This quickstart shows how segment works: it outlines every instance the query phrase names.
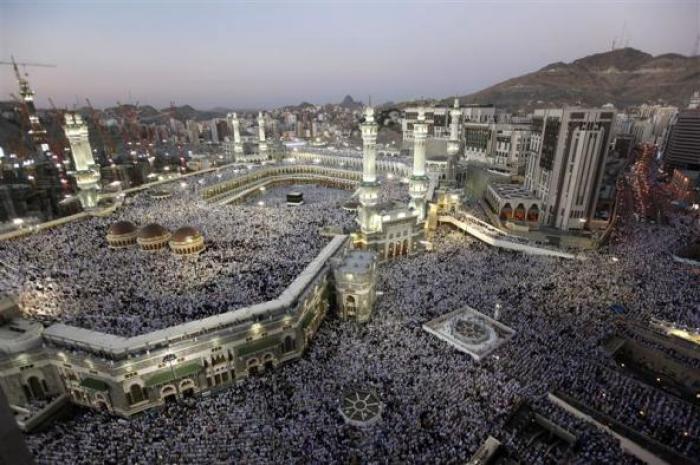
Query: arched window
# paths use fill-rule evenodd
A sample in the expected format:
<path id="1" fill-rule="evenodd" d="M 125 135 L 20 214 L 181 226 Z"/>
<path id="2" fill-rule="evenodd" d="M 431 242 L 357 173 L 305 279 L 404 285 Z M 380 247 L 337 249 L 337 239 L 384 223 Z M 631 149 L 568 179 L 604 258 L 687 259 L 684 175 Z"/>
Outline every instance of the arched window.
<path id="1" fill-rule="evenodd" d="M 513 211 L 512 207 L 510 203 L 506 203 L 503 207 L 500 212 L 500 219 L 504 220 L 512 218 L 513 212 Z"/>
<path id="2" fill-rule="evenodd" d="M 127 394 L 127 399 L 130 405 L 135 404 L 141 402 L 146 399 L 146 394 L 142 388 L 139 384 L 133 384 L 130 388 Z"/>
<path id="3" fill-rule="evenodd" d="M 537 205 L 533 204 L 528 211 L 527 216 L 527 220 L 533 222 L 537 222 L 539 219 L 539 209 Z"/>
<path id="4" fill-rule="evenodd" d="M 36 376 L 32 376 L 27 379 L 28 388 L 32 398 L 37 399 L 42 399 L 45 393 L 43 387 L 39 380 Z"/>
<path id="5" fill-rule="evenodd" d="M 286 353 L 292 352 L 295 348 L 295 339 L 291 336 L 286 336 L 283 341 L 283 351 Z"/>

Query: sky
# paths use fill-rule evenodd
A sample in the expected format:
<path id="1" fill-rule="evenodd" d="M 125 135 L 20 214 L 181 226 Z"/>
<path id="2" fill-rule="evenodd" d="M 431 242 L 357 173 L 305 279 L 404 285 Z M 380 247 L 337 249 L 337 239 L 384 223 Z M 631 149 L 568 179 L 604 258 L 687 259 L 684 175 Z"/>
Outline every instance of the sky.
<path id="1" fill-rule="evenodd" d="M 467 94 L 558 61 L 569 62 L 587 55 L 610 50 L 613 40 L 655 55 L 672 52 L 690 55 L 698 33 L 698 0 L 432 1 L 267 1 L 241 2 L 206 0 L 200 1 L 0 0 L 0 60 L 7 61 L 12 53 L 18 61 L 56 64 L 56 68 L 26 68 L 40 107 L 48 107 L 48 96 L 59 106 L 84 105 L 86 96 L 97 107 L 114 106 L 116 102 L 148 104 L 161 108 L 173 102 L 199 108 L 269 108 L 306 101 L 319 104 L 340 101 L 347 94 L 365 102 L 370 94 L 374 102 L 403 101 L 423 97 L 441 98 Z M 0 68 L 0 101 L 18 89 L 10 66 Z"/>

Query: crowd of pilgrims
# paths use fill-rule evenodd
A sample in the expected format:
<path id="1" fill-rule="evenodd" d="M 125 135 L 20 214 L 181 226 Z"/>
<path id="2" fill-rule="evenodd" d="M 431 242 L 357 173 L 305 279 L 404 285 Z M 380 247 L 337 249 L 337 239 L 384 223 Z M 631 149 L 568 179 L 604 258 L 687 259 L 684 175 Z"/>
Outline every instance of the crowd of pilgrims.
<path id="1" fill-rule="evenodd" d="M 174 194 L 168 199 L 156 200 L 147 191 L 127 198 L 116 214 L 106 218 L 94 217 L 13 241 L 0 243 L 0 289 L 17 296 L 24 315 L 47 324 L 59 322 L 122 336 L 132 336 L 221 313 L 276 298 L 318 254 L 330 239 L 321 233 L 325 227 L 347 231 L 355 225 L 355 214 L 339 207 L 350 198 L 353 192 L 313 185 L 281 186 L 264 191 L 243 206 L 214 206 L 202 200 L 201 192 L 211 184 L 259 169 L 259 165 L 241 165 L 183 181 L 176 181 L 156 190 L 168 190 Z M 139 226 L 151 223 L 161 224 L 172 232 L 183 226 L 193 226 L 204 235 L 207 250 L 194 257 L 177 257 L 166 248 L 155 252 L 144 252 L 136 245 L 123 249 L 109 249 L 105 237 L 109 226 L 119 220 L 127 220 Z M 382 184 L 381 200 L 407 201 L 407 187 L 396 180 L 387 180 Z M 286 192 L 302 191 L 305 203 L 299 206 L 286 206 Z"/>
<path id="2" fill-rule="evenodd" d="M 132 336 L 276 298 L 317 255 L 330 239 L 321 235 L 321 229 L 327 226 L 346 228 L 353 226 L 354 215 L 338 207 L 352 192 L 309 185 L 288 187 L 303 192 L 306 204 L 294 207 L 276 203 L 260 205 L 256 202 L 239 206 L 213 206 L 200 199 L 198 183 L 191 181 L 185 187 L 176 182 L 173 197 L 162 200 L 151 199 L 147 192 L 126 198 L 124 207 L 108 218 L 95 217 L 75 222 L 18 240 L 0 244 L 0 289 L 15 294 L 25 315 L 49 324 L 56 321 L 118 335 Z M 172 232 L 183 226 L 193 226 L 204 235 L 207 250 L 195 257 L 176 257 L 167 247 L 155 252 L 144 252 L 136 245 L 122 249 L 109 249 L 104 238 L 109 227 L 116 220 L 127 220 L 139 225 L 158 222 Z M 286 186 L 271 189 L 269 195 L 287 192 Z"/>
<path id="3" fill-rule="evenodd" d="M 26 439 L 40 464 L 235 463 L 262 464 L 464 464 L 490 434 L 499 439 L 522 464 L 554 464 L 547 447 L 508 423 L 515 406 L 525 403 L 578 437 L 566 464 L 642 464 L 639 460 L 622 452 L 616 440 L 549 401 L 549 392 L 561 391 L 689 457 L 700 456 L 700 412 L 697 406 L 652 388 L 624 374 L 600 344 L 615 331 L 621 316 L 610 310 L 611 304 L 625 305 L 626 317 L 642 323 L 653 317 L 695 327 L 700 326 L 700 287 L 687 266 L 674 262 L 669 254 L 686 241 L 688 232 L 679 227 L 632 223 L 621 226 L 604 249 L 587 252 L 585 261 L 520 254 L 493 248 L 442 226 L 434 238 L 435 251 L 399 259 L 380 266 L 378 286 L 380 293 L 371 322 L 361 326 L 329 315 L 301 359 L 189 403 L 171 405 L 124 420 L 89 411 Z M 421 329 L 424 322 L 466 305 L 491 315 L 500 304 L 499 320 L 515 330 L 515 337 L 479 364 Z M 337 411 L 344 392 L 352 387 L 373 390 L 385 405 L 381 421 L 365 430 L 346 425 Z"/>

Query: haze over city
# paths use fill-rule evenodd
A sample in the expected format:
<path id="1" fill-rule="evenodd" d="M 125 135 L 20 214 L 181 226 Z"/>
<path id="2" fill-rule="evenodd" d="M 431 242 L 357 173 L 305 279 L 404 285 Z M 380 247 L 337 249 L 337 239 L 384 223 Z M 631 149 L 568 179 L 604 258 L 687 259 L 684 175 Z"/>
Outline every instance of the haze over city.
<path id="1" fill-rule="evenodd" d="M 589 54 L 608 51 L 615 40 L 618 47 L 628 45 L 654 55 L 671 52 L 689 55 L 697 33 L 697 2 L 678 0 L 629 1 L 455 2 L 222 2 L 162 2 L 6 1 L 0 2 L 0 59 L 7 61 L 12 53 L 18 61 L 54 63 L 56 68 L 28 68 L 40 107 L 47 107 L 49 95 L 61 107 L 89 97 L 97 107 L 113 106 L 118 100 L 164 107 L 171 101 L 204 109 L 216 107 L 268 108 L 308 101 L 319 104 L 340 101 L 346 93 L 366 101 L 369 94 L 378 102 L 467 94 L 557 61 L 567 62 Z M 0 89 L 4 99 L 17 86 L 10 67 L 0 68 Z"/>
<path id="2" fill-rule="evenodd" d="M 0 464 L 45 465 L 201 464 L 298 465 L 700 465 L 700 0 L 491 2 L 365 1 L 0 1 L 0 451 Z"/>

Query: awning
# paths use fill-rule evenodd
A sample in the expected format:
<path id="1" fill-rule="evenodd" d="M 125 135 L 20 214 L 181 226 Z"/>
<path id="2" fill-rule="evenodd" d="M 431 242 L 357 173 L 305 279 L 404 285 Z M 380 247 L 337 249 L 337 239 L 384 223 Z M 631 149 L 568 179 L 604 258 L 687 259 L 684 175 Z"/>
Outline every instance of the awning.
<path id="1" fill-rule="evenodd" d="M 244 345 L 237 349 L 240 357 L 263 351 L 274 347 L 280 344 L 280 337 L 266 337 L 264 338 Z"/>
<path id="2" fill-rule="evenodd" d="M 81 379 L 80 386 L 97 391 L 109 391 L 109 386 L 106 382 L 93 378 L 88 378 Z"/>
<path id="3" fill-rule="evenodd" d="M 198 361 L 194 361 L 178 365 L 174 365 L 171 370 L 170 366 L 144 380 L 147 387 L 169 383 L 174 380 L 189 376 L 197 373 L 202 370 L 202 364 Z"/>

